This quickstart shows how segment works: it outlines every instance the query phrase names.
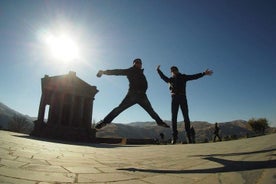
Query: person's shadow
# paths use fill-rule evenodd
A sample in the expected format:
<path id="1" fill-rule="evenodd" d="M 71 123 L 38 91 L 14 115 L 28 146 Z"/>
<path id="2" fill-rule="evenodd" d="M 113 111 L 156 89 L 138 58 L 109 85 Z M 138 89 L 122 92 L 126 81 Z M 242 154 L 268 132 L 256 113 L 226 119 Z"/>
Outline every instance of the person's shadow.
<path id="1" fill-rule="evenodd" d="M 271 152 L 270 156 L 274 156 L 276 155 L 272 152 L 276 150 L 275 148 L 273 149 L 263 150 L 252 152 L 232 153 L 228 154 L 210 155 L 194 155 L 194 157 L 198 157 L 198 156 L 202 157 L 207 160 L 219 163 L 219 164 L 223 165 L 222 167 L 202 169 L 192 169 L 182 170 L 152 169 L 130 168 L 121 168 L 117 170 L 121 170 L 128 171 L 137 172 L 135 171 L 142 172 L 158 173 L 165 174 L 185 174 L 210 173 L 215 173 L 230 172 L 247 171 L 259 169 L 265 169 L 276 168 L 276 160 L 256 161 L 238 161 L 230 160 L 219 158 L 213 157 L 216 156 L 233 156 L 249 154 L 254 154 L 258 153 Z"/>

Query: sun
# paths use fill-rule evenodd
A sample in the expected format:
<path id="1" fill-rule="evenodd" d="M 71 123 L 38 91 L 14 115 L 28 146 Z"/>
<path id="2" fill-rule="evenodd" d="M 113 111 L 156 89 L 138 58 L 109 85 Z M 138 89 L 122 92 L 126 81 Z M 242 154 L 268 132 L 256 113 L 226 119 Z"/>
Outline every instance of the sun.
<path id="1" fill-rule="evenodd" d="M 46 44 L 50 55 L 55 59 L 62 62 L 68 63 L 76 60 L 79 59 L 80 55 L 79 51 L 79 47 L 76 42 L 72 39 L 74 38 L 68 35 L 64 34 L 57 35 L 47 34 L 44 38 L 44 40 Z"/>

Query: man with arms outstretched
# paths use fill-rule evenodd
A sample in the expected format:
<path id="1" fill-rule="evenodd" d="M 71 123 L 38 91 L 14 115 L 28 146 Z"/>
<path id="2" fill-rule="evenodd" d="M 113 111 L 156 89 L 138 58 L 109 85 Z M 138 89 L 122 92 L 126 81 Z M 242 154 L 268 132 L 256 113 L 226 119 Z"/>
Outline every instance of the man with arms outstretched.
<path id="1" fill-rule="evenodd" d="M 103 127 L 112 122 L 112 120 L 125 110 L 135 104 L 138 104 L 147 111 L 150 116 L 155 120 L 158 125 L 164 127 L 169 128 L 169 127 L 159 116 L 154 110 L 152 107 L 150 102 L 146 94 L 146 91 L 148 87 L 147 81 L 142 68 L 142 61 L 139 57 L 133 61 L 133 66 L 127 69 L 123 69 L 105 70 L 106 71 L 100 70 L 96 76 L 101 77 L 103 74 L 108 75 L 112 75 L 125 76 L 128 78 L 129 82 L 129 89 L 127 94 L 123 100 L 118 107 L 114 108 L 105 118 L 98 123 L 96 124 L 95 129 L 99 129 Z"/>
<path id="2" fill-rule="evenodd" d="M 178 138 L 177 123 L 177 116 L 179 108 L 180 107 L 181 108 L 184 119 L 185 124 L 185 128 L 189 144 L 190 143 L 192 143 L 190 131 L 190 121 L 188 111 L 188 107 L 186 95 L 186 82 L 190 80 L 194 80 L 202 77 L 206 75 L 212 75 L 213 71 L 211 70 L 205 70 L 205 72 L 192 75 L 181 74 L 176 66 L 172 66 L 171 69 L 171 74 L 172 76 L 170 78 L 164 75 L 162 71 L 160 69 L 160 65 L 157 66 L 157 71 L 159 75 L 165 82 L 169 84 L 169 88 L 171 93 L 172 100 L 171 102 L 172 124 L 172 132 L 173 130 L 172 144 L 175 144 Z"/>

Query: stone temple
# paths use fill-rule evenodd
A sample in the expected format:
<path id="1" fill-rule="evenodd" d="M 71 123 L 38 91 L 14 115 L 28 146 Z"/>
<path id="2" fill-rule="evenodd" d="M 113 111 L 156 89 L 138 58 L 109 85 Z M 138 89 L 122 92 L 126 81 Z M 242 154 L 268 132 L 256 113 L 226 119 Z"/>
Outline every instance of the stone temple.
<path id="1" fill-rule="evenodd" d="M 95 86 L 92 86 L 82 80 L 76 76 L 76 73 L 71 71 L 69 74 L 49 77 L 48 75 L 41 79 L 42 92 L 37 120 L 33 123 L 35 123 L 34 129 L 31 133 L 32 136 L 36 136 L 46 138 L 50 138 L 73 141 L 88 141 L 93 142 L 96 138 L 96 131 L 91 127 L 94 95 L 98 92 Z"/>

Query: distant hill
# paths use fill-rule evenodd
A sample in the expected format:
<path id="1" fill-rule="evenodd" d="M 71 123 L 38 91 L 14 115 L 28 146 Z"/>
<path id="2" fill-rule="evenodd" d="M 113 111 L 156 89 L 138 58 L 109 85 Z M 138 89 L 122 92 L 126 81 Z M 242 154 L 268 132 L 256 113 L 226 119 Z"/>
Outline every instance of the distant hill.
<path id="1" fill-rule="evenodd" d="M 26 118 L 28 124 L 27 126 L 29 127 L 28 130 L 27 130 L 21 133 L 29 133 L 29 130 L 30 132 L 33 126 L 33 125 L 32 121 L 35 119 L 27 115 L 24 115 L 12 109 L 4 104 L 0 102 L 0 129 L 7 129 L 9 128 L 9 124 L 12 120 L 14 116 L 17 116 L 22 118 Z"/>
<path id="2" fill-rule="evenodd" d="M 155 122 L 134 122 L 127 124 L 118 124 L 112 123 L 101 129 L 97 133 L 97 137 L 110 138 L 148 139 L 160 139 L 160 133 L 164 133 L 166 141 L 171 138 L 171 129 L 161 127 L 157 126 Z M 229 122 L 222 122 L 218 124 L 221 130 L 221 137 L 225 140 L 235 139 L 252 135 L 254 135 L 254 133 L 248 125 L 247 121 L 241 120 L 237 120 Z M 209 123 L 207 122 L 195 121 L 190 123 L 194 128 L 196 132 L 196 142 L 209 142 L 213 140 L 214 124 Z M 179 141 L 184 142 L 186 141 L 186 136 L 184 131 L 184 123 L 179 121 L 178 125 L 179 137 Z M 270 132 L 275 132 L 275 128 L 270 128 L 273 130 L 267 130 Z M 171 122 L 166 122 L 169 124 Z"/>
<path id="3" fill-rule="evenodd" d="M 165 136 L 165 140 L 171 139 L 171 129 L 158 126 L 155 122 L 133 122 L 128 124 L 117 124 L 113 123 L 97 131 L 96 137 L 109 138 L 114 138 L 153 139 L 160 139 L 160 133 L 163 133 Z M 248 125 L 246 121 L 242 120 L 234 120 L 236 121 L 224 122 L 218 122 L 221 130 L 221 134 L 222 138 L 227 139 L 233 139 L 242 137 L 246 137 L 248 135 L 252 135 L 253 133 L 251 129 Z M 9 124 L 15 115 L 24 118 L 26 118 L 28 126 L 27 125 L 28 129 L 21 133 L 30 133 L 33 127 L 33 121 L 37 118 L 33 118 L 27 115 L 24 115 L 10 108 L 4 104 L 0 102 L 0 129 L 9 129 Z M 207 142 L 212 141 L 213 135 L 214 124 L 206 122 L 200 121 L 195 121 L 190 123 L 194 128 L 196 132 L 196 142 Z M 180 141 L 185 142 L 186 140 L 186 136 L 184 131 L 184 125 L 183 121 L 178 123 L 179 139 Z M 276 132 L 276 128 L 269 128 L 266 132 Z M 167 124 L 172 124 L 168 121 L 166 121 Z"/>

